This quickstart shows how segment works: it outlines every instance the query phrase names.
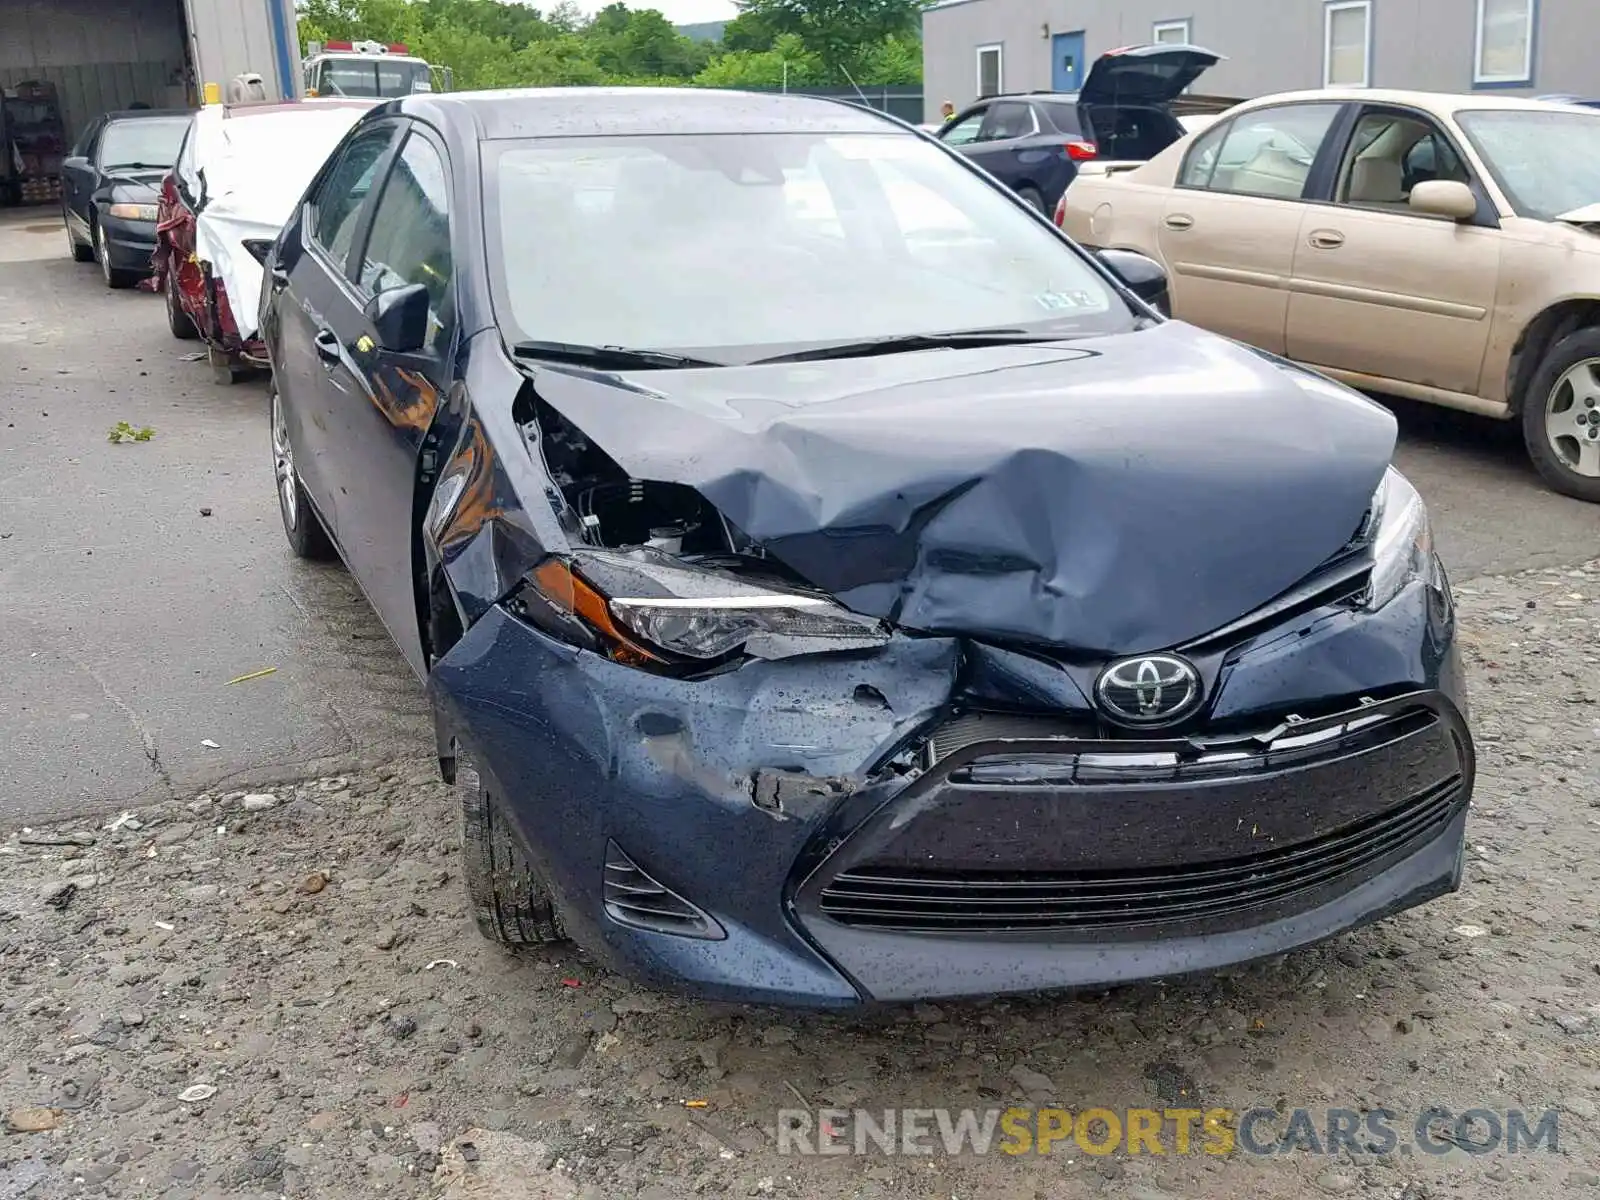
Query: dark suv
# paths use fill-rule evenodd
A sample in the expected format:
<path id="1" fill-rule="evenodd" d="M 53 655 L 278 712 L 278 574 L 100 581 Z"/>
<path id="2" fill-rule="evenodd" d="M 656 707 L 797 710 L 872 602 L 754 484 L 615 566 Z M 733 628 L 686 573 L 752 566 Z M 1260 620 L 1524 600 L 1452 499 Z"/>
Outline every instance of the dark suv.
<path id="1" fill-rule="evenodd" d="M 1042 212 L 1052 213 L 1062 194 L 1085 162 L 1144 162 L 1184 135 L 1185 130 L 1170 109 L 1171 102 L 1222 57 L 1196 46 L 1162 43 L 1111 50 L 1095 61 L 1079 93 L 1039 92 L 988 97 L 975 103 L 946 123 L 935 136 L 969 157 Z"/>

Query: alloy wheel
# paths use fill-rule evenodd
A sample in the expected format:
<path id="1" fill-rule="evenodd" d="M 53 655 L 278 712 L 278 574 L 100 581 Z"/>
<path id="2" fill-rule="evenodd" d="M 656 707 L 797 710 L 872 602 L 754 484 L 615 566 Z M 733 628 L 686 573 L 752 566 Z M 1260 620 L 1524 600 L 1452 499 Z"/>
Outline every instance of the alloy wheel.
<path id="1" fill-rule="evenodd" d="M 1575 364 L 1560 376 L 1548 396 L 1545 405 L 1545 433 L 1549 448 L 1559 462 L 1578 475 L 1600 480 L 1600 358 L 1589 358 Z"/>
<path id="2" fill-rule="evenodd" d="M 94 240 L 97 260 L 99 260 L 104 278 L 108 286 L 113 282 L 113 271 L 104 234 L 103 227 L 96 223 L 94 227 Z"/>
<path id="3" fill-rule="evenodd" d="M 271 399 L 271 424 L 275 474 L 280 501 L 286 525 L 292 529 L 298 528 L 298 481 L 282 403 L 278 392 L 274 389 Z"/>

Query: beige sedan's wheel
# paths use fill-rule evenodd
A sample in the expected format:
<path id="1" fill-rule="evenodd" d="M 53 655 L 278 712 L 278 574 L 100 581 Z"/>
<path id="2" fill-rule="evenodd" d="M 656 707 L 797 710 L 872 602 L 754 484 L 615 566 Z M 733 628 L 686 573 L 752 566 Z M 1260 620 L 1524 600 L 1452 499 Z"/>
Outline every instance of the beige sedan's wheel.
<path id="1" fill-rule="evenodd" d="M 1567 336 L 1546 354 L 1522 402 L 1523 436 L 1530 456 L 1547 483 L 1555 490 L 1578 499 L 1600 503 L 1600 329 L 1588 329 Z"/>

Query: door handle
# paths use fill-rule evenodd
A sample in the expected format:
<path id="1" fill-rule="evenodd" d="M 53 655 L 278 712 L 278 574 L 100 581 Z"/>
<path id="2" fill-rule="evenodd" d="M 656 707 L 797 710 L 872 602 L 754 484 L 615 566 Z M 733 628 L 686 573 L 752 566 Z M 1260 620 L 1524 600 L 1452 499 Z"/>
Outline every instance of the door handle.
<path id="1" fill-rule="evenodd" d="M 1163 220 L 1167 228 L 1175 230 L 1186 230 L 1192 228 L 1194 224 L 1193 218 L 1185 214 L 1170 214 Z"/>
<path id="2" fill-rule="evenodd" d="M 330 329 L 324 327 L 317 332 L 314 338 L 314 345 L 319 356 L 330 364 L 337 363 L 340 359 L 340 345 L 336 334 Z"/>
<path id="3" fill-rule="evenodd" d="M 1344 244 L 1345 238 L 1343 234 L 1332 230 L 1316 230 L 1309 235 L 1308 242 L 1312 247 L 1320 249 L 1336 249 Z"/>

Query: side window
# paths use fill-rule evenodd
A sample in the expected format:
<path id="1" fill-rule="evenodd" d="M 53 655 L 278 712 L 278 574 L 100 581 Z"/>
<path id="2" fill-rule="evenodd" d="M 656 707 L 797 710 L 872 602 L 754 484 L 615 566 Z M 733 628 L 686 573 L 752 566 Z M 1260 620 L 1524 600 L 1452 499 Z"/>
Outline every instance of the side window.
<path id="1" fill-rule="evenodd" d="M 1028 136 L 1037 131 L 1031 106 L 1023 103 L 1003 102 L 992 105 L 977 139 L 983 142 L 1009 140 Z"/>
<path id="2" fill-rule="evenodd" d="M 347 141 L 331 171 L 323 180 L 312 202 L 311 237 L 342 269 L 348 262 L 363 205 L 372 188 L 378 166 L 394 135 L 394 125 L 385 123 L 366 130 Z"/>
<path id="3" fill-rule="evenodd" d="M 950 145 L 962 145 L 969 144 L 977 140 L 988 110 L 981 109 L 953 123 L 942 133 L 941 140 Z"/>
<path id="4" fill-rule="evenodd" d="M 1241 115 L 1228 124 L 1206 173 L 1206 182 L 1190 184 L 1219 192 L 1298 200 L 1302 195 L 1319 151 L 1342 107 L 1335 103 L 1287 105 L 1267 108 Z M 1198 177 L 1202 170 L 1201 155 L 1212 146 L 1210 131 L 1195 144 L 1184 170 Z"/>
<path id="5" fill-rule="evenodd" d="M 1439 179 L 1470 183 L 1470 175 L 1448 139 L 1426 118 L 1394 112 L 1369 112 L 1360 117 L 1340 169 L 1336 197 L 1339 203 L 1409 211 L 1409 194 L 1418 182 Z"/>
<path id="6" fill-rule="evenodd" d="M 76 144 L 70 152 L 70 156 L 92 158 L 95 143 L 103 122 L 97 120 L 91 123 L 84 131 Z"/>
<path id="7" fill-rule="evenodd" d="M 1218 159 L 1218 153 L 1228 132 L 1229 125 L 1221 125 L 1206 132 L 1196 139 L 1188 151 L 1178 177 L 1178 187 L 1209 188 Z"/>
<path id="8" fill-rule="evenodd" d="M 436 339 L 448 332 L 452 317 L 451 294 L 452 264 L 447 171 L 440 154 L 429 141 L 414 131 L 408 138 L 379 195 L 372 230 L 363 258 L 359 287 L 369 295 L 412 284 L 422 284 L 429 291 Z"/>

